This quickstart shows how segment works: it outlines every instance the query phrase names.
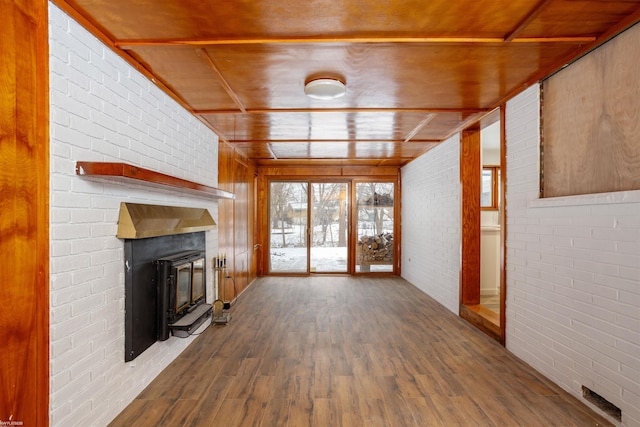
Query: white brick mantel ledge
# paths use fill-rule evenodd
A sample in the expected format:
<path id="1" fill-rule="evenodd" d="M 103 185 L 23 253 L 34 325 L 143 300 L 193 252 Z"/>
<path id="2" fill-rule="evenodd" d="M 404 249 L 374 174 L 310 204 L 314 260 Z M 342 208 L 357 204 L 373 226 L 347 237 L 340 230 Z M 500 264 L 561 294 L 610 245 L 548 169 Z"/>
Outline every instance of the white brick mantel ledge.
<path id="1" fill-rule="evenodd" d="M 542 198 L 529 201 L 527 208 L 540 208 L 563 207 L 590 205 L 623 204 L 630 203 L 640 203 L 640 190 L 624 191 L 592 194 L 571 196 L 547 198 Z"/>

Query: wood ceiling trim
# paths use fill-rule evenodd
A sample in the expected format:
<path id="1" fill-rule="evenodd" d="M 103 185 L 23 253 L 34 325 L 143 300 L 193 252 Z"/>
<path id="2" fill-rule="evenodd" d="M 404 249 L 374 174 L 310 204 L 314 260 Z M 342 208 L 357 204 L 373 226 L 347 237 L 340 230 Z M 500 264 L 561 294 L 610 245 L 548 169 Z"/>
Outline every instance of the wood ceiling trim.
<path id="1" fill-rule="evenodd" d="M 516 26 L 512 31 L 505 36 L 505 42 L 511 42 L 532 22 L 543 12 L 545 8 L 551 4 L 552 0 L 540 0 L 534 7 Z"/>
<path id="2" fill-rule="evenodd" d="M 533 43 L 566 43 L 570 44 L 583 43 L 587 43 L 592 42 L 596 40 L 596 36 L 568 36 L 564 37 L 555 37 L 551 38 L 539 37 L 515 38 L 511 40 L 505 40 L 505 42 L 516 43 L 520 44 Z"/>
<path id="3" fill-rule="evenodd" d="M 279 159 L 270 143 L 266 144 L 266 146 L 269 153 L 271 154 L 272 158 L 272 159 L 277 160 Z"/>
<path id="4" fill-rule="evenodd" d="M 295 113 L 386 113 L 453 113 L 472 114 L 488 112 L 493 108 L 463 108 L 459 109 L 451 108 L 305 108 L 298 108 L 296 109 L 245 109 L 244 113 L 249 114 Z M 193 114 L 206 115 L 238 114 L 238 110 L 195 110 Z"/>
<path id="5" fill-rule="evenodd" d="M 349 140 L 339 139 L 314 139 L 310 140 L 290 139 L 271 139 L 267 140 L 236 140 L 228 141 L 232 144 L 236 143 L 239 144 L 247 143 L 256 144 L 285 143 L 391 143 L 398 144 L 407 142 L 412 143 L 428 143 L 441 142 L 441 139 L 425 139 L 406 141 L 402 140 L 372 139 L 365 139 L 359 140 L 353 139 Z"/>
<path id="6" fill-rule="evenodd" d="M 405 138 L 403 142 L 408 142 L 419 132 L 431 121 L 435 118 L 436 114 L 432 113 L 433 114 L 430 114 L 417 125 Z"/>
<path id="7" fill-rule="evenodd" d="M 466 129 L 473 124 L 477 122 L 479 123 L 482 119 L 493 112 L 496 107 L 489 109 L 484 112 L 475 114 L 470 116 L 464 120 L 462 120 L 456 128 L 455 128 L 442 139 L 443 142 L 450 138 L 454 135 L 461 132 Z"/>
<path id="8" fill-rule="evenodd" d="M 202 58 L 203 58 L 208 65 L 216 76 L 219 82 L 225 91 L 233 101 L 240 110 L 241 112 L 245 113 L 246 109 L 244 105 L 238 96 L 233 90 L 215 64 L 215 63 L 209 54 L 202 48 L 197 48 L 196 53 Z"/>
<path id="9" fill-rule="evenodd" d="M 169 39 L 153 39 L 121 40 L 115 42 L 115 46 L 126 51 L 141 46 L 204 46 L 227 45 L 291 44 L 419 44 L 498 44 L 507 42 L 530 43 L 552 43 L 563 42 L 576 43 L 592 41 L 596 38 L 590 36 L 540 37 L 514 38 L 508 40 L 503 37 L 379 37 L 354 37 L 301 37 L 258 38 L 216 39 L 191 39 L 187 40 Z"/>

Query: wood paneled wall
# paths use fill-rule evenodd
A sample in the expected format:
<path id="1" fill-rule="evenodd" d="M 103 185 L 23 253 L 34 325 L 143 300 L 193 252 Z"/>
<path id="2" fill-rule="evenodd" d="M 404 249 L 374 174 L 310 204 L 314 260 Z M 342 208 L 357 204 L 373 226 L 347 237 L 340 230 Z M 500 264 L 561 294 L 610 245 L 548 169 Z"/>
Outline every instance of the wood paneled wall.
<path id="1" fill-rule="evenodd" d="M 18 422 L 26 426 L 48 426 L 49 356 L 49 119 L 48 54 L 48 3 L 44 0 L 1 0 L 0 7 L 2 23 L 0 31 L 0 148 L 0 261 L 3 303 L 0 312 L 0 340 L 2 347 L 0 354 L 0 422 Z"/>
<path id="2" fill-rule="evenodd" d="M 254 254 L 255 194 L 255 179 L 256 169 L 254 165 L 235 151 L 231 145 L 225 142 L 219 142 L 219 188 L 236 194 L 235 200 L 221 199 L 219 203 L 218 223 L 219 243 L 219 252 L 226 255 L 229 279 L 225 279 L 223 295 L 225 300 L 232 300 L 245 289 L 257 276 L 256 258 Z"/>

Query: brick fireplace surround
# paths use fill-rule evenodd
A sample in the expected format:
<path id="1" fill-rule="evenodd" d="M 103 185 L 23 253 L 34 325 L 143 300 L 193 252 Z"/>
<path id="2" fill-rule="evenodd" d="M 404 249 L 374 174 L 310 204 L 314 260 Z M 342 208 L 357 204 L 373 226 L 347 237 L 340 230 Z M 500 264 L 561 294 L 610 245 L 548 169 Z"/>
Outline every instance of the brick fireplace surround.
<path id="1" fill-rule="evenodd" d="M 51 159 L 51 342 L 50 425 L 106 425 L 165 367 L 194 339 L 172 337 L 165 342 L 157 342 L 132 362 L 124 363 L 124 240 L 116 238 L 120 201 L 206 208 L 217 219 L 218 201 L 206 197 L 150 187 L 82 178 L 75 175 L 75 165 L 77 161 L 118 162 L 128 163 L 213 187 L 217 186 L 217 136 L 50 2 Z M 217 253 L 217 230 L 206 231 L 207 253 Z M 212 296 L 211 274 L 207 276 L 207 295 Z"/>

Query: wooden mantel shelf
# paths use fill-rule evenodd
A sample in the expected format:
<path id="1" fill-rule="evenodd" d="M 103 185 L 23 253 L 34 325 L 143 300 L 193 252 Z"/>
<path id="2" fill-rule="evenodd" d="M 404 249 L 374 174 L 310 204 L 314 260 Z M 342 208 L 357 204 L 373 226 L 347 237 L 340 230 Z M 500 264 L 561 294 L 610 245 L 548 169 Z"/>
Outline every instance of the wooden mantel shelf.
<path id="1" fill-rule="evenodd" d="M 190 190 L 205 194 L 215 198 L 228 199 L 236 199 L 234 194 L 214 187 L 208 186 L 139 167 L 124 163 L 110 162 L 76 162 L 76 175 L 90 177 L 113 179 L 133 180 L 139 183 L 145 183 L 178 189 L 183 189 Z"/>

